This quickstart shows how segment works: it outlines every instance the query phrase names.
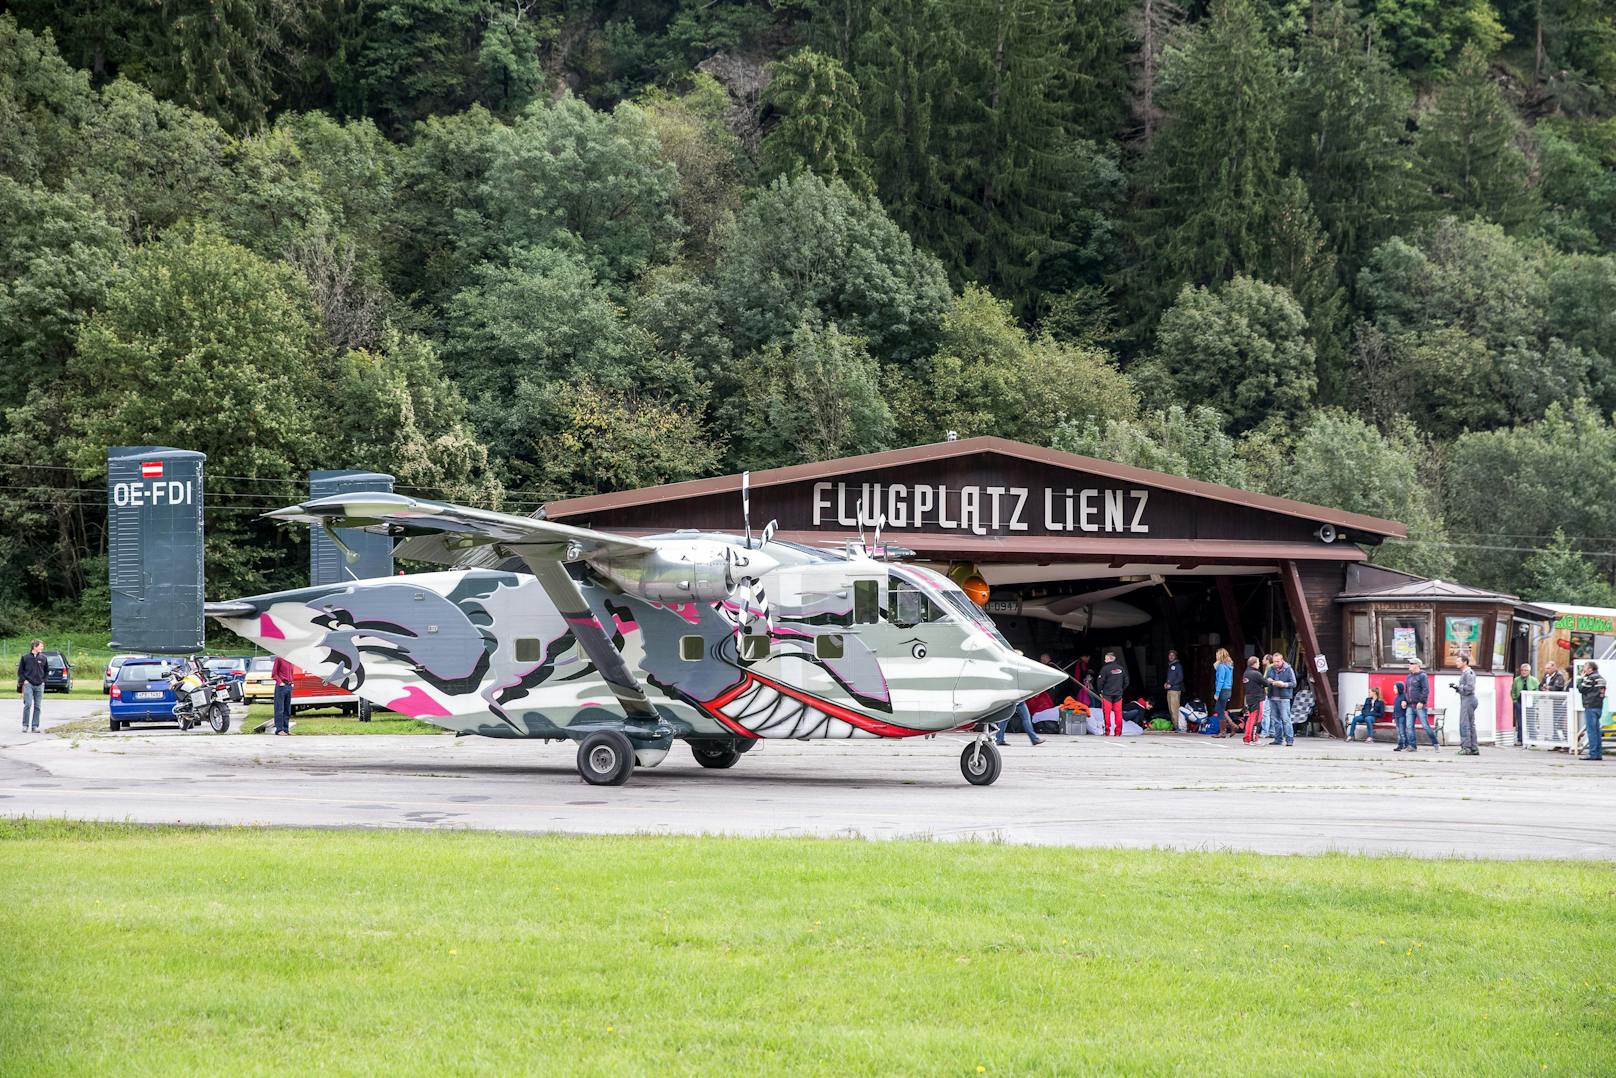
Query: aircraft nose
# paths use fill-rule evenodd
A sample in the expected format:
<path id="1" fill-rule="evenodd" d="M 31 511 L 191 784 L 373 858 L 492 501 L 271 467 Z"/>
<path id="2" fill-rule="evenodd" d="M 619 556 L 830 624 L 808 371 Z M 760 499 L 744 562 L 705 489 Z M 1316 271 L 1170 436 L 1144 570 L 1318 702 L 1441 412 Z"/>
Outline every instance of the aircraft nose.
<path id="1" fill-rule="evenodd" d="M 1066 674 L 1059 670 L 1036 661 L 1023 657 L 1018 657 L 1016 673 L 1019 688 L 1026 698 L 1053 689 L 1066 680 Z"/>

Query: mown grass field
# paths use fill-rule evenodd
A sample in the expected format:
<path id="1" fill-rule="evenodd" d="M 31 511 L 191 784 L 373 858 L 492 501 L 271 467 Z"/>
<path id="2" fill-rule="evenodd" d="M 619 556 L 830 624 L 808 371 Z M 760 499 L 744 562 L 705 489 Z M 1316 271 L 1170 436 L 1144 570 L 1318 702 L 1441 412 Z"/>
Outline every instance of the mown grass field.
<path id="1" fill-rule="evenodd" d="M 660 838 L 573 838 L 464 833 L 202 830 L 11 821 L 0 825 L 0 1073 L 344 1073 L 749 1074 L 1605 1074 L 1616 1072 L 1616 964 L 1600 941 L 1616 898 L 1611 865 L 1080 851 L 984 845 Z"/>

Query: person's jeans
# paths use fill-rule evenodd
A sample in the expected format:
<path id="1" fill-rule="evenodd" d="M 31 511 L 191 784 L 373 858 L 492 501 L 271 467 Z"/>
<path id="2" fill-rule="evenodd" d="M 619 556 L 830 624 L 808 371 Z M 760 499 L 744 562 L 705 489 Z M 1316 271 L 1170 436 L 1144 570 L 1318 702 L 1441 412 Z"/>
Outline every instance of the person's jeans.
<path id="1" fill-rule="evenodd" d="M 1417 747 L 1418 733 L 1421 725 L 1429 737 L 1433 748 L 1440 747 L 1440 742 L 1429 719 L 1428 708 L 1426 704 L 1411 704 L 1409 710 L 1411 715 L 1410 724 L 1410 747 Z"/>
<path id="2" fill-rule="evenodd" d="M 290 684 L 275 685 L 274 694 L 274 729 L 276 733 L 289 732 L 289 723 L 291 711 L 292 688 Z"/>
<path id="3" fill-rule="evenodd" d="M 1413 722 L 1411 712 L 1405 708 L 1394 715 L 1397 738 L 1397 745 L 1405 749 L 1411 750 L 1415 749 Z"/>
<path id="4" fill-rule="evenodd" d="M 40 725 L 43 700 L 43 686 L 24 681 L 23 685 L 22 700 L 23 704 L 22 717 L 22 726 L 23 730 L 31 729 L 38 732 Z"/>
<path id="5" fill-rule="evenodd" d="M 1515 743 L 1518 745 L 1523 745 L 1522 715 L 1523 705 L 1521 700 L 1517 698 L 1513 703 L 1513 710 Z"/>
<path id="6" fill-rule="evenodd" d="M 1475 718 L 1477 709 L 1477 698 L 1473 695 L 1460 697 L 1460 713 L 1459 717 L 1461 749 L 1467 751 L 1479 751 L 1476 730 Z"/>
<path id="7" fill-rule="evenodd" d="M 1355 737 L 1355 731 L 1360 724 L 1366 728 L 1366 740 L 1372 740 L 1374 723 L 1373 716 L 1369 712 L 1361 711 L 1353 715 L 1347 730 L 1347 739 L 1352 741 Z"/>
<path id="8" fill-rule="evenodd" d="M 1584 707 L 1584 718 L 1587 747 L 1587 757 L 1592 760 L 1602 759 L 1602 736 L 1600 720 L 1602 711 L 1602 707 Z"/>
<path id="9" fill-rule="evenodd" d="M 1276 699 L 1268 700 L 1273 716 L 1272 726 L 1274 743 L 1294 744 L 1294 728 L 1290 719 L 1291 699 Z"/>
<path id="10" fill-rule="evenodd" d="M 1217 694 L 1214 699 L 1214 707 L 1210 717 L 1208 733 L 1214 736 L 1218 736 L 1222 734 L 1224 726 L 1229 720 L 1227 706 L 1231 695 L 1227 690 Z"/>
<path id="11" fill-rule="evenodd" d="M 1041 740 L 1037 737 L 1030 711 L 1025 702 L 1017 703 L 1014 715 L 996 724 L 995 737 L 997 744 L 1004 744 L 1010 722 L 1016 718 L 1020 718 L 1031 743 L 1036 744 Z"/>

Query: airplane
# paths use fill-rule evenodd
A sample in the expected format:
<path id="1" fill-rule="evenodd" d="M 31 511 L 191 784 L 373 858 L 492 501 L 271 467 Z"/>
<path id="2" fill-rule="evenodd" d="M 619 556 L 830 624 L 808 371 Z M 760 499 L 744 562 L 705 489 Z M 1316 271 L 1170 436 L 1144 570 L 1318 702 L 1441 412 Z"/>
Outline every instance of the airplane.
<path id="1" fill-rule="evenodd" d="M 207 604 L 207 614 L 242 637 L 378 705 L 467 736 L 577 741 L 577 772 L 591 785 L 622 785 L 635 768 L 661 764 L 675 740 L 685 741 L 701 767 L 727 769 L 763 740 L 903 738 L 958 731 L 974 735 L 961 754 L 961 772 L 972 785 L 991 785 L 1002 769 L 990 730 L 1022 701 L 1065 680 L 1064 673 L 1021 656 L 956 584 L 931 568 L 877 559 L 859 542 L 834 551 L 776 539 L 772 521 L 755 541 L 748 517 L 744 535 L 689 531 L 634 537 L 390 493 L 356 492 L 320 498 L 265 514 L 285 524 L 365 530 L 398 538 L 397 558 L 452 567 L 442 571 L 343 582 Z"/>

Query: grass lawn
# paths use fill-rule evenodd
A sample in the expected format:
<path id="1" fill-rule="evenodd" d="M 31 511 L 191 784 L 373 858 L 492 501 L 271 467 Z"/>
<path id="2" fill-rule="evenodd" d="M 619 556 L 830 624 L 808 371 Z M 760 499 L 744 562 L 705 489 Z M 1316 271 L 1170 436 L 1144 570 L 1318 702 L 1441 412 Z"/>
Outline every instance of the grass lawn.
<path id="1" fill-rule="evenodd" d="M 664 1072 L 850 1074 L 1607 1074 L 1616 1072 L 1616 965 L 1602 940 L 1616 896 L 1616 875 L 1608 864 L 1440 862 L 1338 856 L 1299 858 L 854 841 L 532 837 L 480 833 L 218 830 L 0 821 L 0 1073 L 273 1072 L 656 1074 Z"/>

